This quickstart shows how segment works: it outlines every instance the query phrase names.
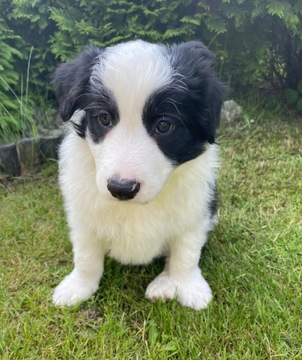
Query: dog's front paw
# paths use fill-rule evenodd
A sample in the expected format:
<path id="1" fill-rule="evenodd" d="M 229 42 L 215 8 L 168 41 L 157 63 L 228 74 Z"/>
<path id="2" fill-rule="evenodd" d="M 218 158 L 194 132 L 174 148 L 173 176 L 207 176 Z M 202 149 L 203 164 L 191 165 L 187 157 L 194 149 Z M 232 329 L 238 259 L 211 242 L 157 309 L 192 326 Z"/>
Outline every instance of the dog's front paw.
<path id="1" fill-rule="evenodd" d="M 94 280 L 92 281 L 88 279 L 82 279 L 73 272 L 70 275 L 66 276 L 62 282 L 55 288 L 53 295 L 53 301 L 56 306 L 62 306 L 66 305 L 68 306 L 73 305 L 86 300 L 96 291 L 98 287 L 98 283 Z"/>
<path id="2" fill-rule="evenodd" d="M 212 298 L 212 293 L 208 284 L 199 271 L 189 276 L 179 278 L 170 276 L 167 271 L 164 271 L 149 284 L 146 291 L 146 297 L 152 300 L 161 299 L 165 301 L 175 298 L 184 306 L 199 310 L 207 307 Z"/>
<path id="3" fill-rule="evenodd" d="M 212 297 L 212 292 L 208 284 L 200 273 L 199 276 L 195 276 L 191 279 L 179 285 L 178 290 L 177 297 L 180 303 L 185 306 L 192 308 L 196 310 L 205 309 L 211 301 Z"/>
<path id="4" fill-rule="evenodd" d="M 156 277 L 148 286 L 146 290 L 146 297 L 152 300 L 157 300 L 161 299 L 162 300 L 167 301 L 171 300 L 176 297 L 177 293 L 177 286 L 171 280 L 168 274 L 168 272 L 164 271 Z"/>

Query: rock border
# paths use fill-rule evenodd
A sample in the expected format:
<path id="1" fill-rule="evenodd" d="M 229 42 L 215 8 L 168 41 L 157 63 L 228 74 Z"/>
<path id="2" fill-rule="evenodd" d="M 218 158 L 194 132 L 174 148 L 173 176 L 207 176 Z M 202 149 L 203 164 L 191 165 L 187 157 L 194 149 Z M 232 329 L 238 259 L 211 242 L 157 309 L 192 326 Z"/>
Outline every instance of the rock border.
<path id="1" fill-rule="evenodd" d="M 15 177 L 21 176 L 26 170 L 34 171 L 40 169 L 43 163 L 50 159 L 58 159 L 58 149 L 63 137 L 63 133 L 54 135 L 48 136 L 41 136 L 37 138 L 25 138 L 15 143 L 0 145 L 0 173 L 10 176 Z"/>

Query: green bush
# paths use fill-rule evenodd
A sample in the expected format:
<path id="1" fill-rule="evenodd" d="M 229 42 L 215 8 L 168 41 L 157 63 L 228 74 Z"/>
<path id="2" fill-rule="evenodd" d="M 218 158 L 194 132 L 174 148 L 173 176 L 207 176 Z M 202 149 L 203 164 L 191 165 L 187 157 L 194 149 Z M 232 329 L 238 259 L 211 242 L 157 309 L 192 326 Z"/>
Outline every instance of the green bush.
<path id="1" fill-rule="evenodd" d="M 256 88 L 264 90 L 266 94 L 284 94 L 285 89 L 297 90 L 299 82 L 302 78 L 302 0 L 289 0 L 285 1 L 269 0 L 137 0 L 130 1 L 122 0 L 0 0 L 0 44 L 1 48 L 0 69 L 0 138 L 7 129 L 24 129 L 22 121 L 31 116 L 41 99 L 47 100 L 53 97 L 49 77 L 57 62 L 67 60 L 90 43 L 103 47 L 122 41 L 139 38 L 155 42 L 171 43 L 195 39 L 203 41 L 217 55 L 220 75 L 238 93 L 245 93 Z M 20 117 L 20 105 L 23 112 Z M 31 103 L 36 104 L 32 110 Z M 29 67 L 29 54 L 31 54 Z"/>
<path id="2" fill-rule="evenodd" d="M 41 117 L 39 109 L 42 107 L 45 108 L 45 103 L 48 96 L 47 94 L 50 88 L 47 76 L 53 69 L 54 65 L 54 58 L 49 50 L 47 53 L 47 44 L 49 40 L 48 36 L 42 36 L 43 25 L 41 20 L 34 25 L 30 25 L 35 22 L 34 14 L 26 16 L 26 13 L 21 11 L 21 4 L 35 5 L 34 1 L 15 1 L 0 0 L 0 44 L 1 48 L 0 65 L 0 141 L 10 141 L 19 137 L 35 134 L 37 123 L 45 117 L 45 109 Z M 48 23 L 48 9 L 46 6 L 45 22 Z"/>
<path id="3" fill-rule="evenodd" d="M 68 0 L 63 2 L 56 2 L 50 9 L 50 16 L 56 25 L 56 29 L 50 41 L 53 54 L 61 60 L 65 60 L 88 43 L 104 46 L 139 37 L 151 41 L 169 43 L 195 39 L 204 41 L 217 55 L 219 61 L 221 73 L 226 81 L 231 83 L 231 87 L 238 91 L 247 91 L 259 83 L 269 84 L 270 88 L 277 91 L 287 88 L 297 88 L 298 81 L 302 78 L 302 1 L 230 0 L 215 1 L 211 0 L 201 1 L 192 0 L 182 1 L 152 0 L 148 1 L 100 0 L 87 1 L 77 0 Z"/>
<path id="4" fill-rule="evenodd" d="M 298 112 L 302 113 L 302 80 L 300 80 L 298 84 L 297 90 L 291 89 L 286 89 L 284 92 L 285 98 L 286 96 L 286 101 L 289 106 L 294 106 Z"/>

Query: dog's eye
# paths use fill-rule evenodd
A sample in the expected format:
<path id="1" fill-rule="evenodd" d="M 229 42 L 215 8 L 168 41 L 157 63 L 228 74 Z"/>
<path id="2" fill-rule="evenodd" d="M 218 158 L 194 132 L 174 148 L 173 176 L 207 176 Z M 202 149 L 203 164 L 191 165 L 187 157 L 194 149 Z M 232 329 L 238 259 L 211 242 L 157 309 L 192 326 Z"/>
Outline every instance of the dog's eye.
<path id="1" fill-rule="evenodd" d="M 98 115 L 98 120 L 100 121 L 103 126 L 108 127 L 112 126 L 112 121 L 111 116 L 106 112 L 104 112 Z"/>
<path id="2" fill-rule="evenodd" d="M 171 122 L 164 120 L 162 120 L 158 122 L 156 128 L 156 132 L 159 133 L 166 133 L 172 130 L 173 126 Z"/>

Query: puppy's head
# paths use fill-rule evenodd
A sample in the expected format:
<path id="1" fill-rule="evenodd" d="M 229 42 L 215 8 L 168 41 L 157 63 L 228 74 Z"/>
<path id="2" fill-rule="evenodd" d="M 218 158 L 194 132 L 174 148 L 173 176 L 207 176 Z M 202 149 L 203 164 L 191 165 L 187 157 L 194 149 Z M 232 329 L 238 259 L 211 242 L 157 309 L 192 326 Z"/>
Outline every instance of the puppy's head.
<path id="1" fill-rule="evenodd" d="M 129 200 L 143 203 L 151 201 L 159 192 L 174 168 L 201 155 L 215 140 L 215 131 L 218 125 L 223 94 L 223 86 L 215 76 L 213 68 L 214 57 L 205 46 L 197 41 L 168 47 L 152 44 L 138 40 L 121 44 L 102 50 L 95 47 L 90 47 L 73 61 L 59 66 L 54 75 L 54 87 L 60 107 L 60 112 L 64 121 L 70 121 L 73 131 L 87 143 L 96 165 L 96 183 L 100 192 L 109 199 Z"/>

